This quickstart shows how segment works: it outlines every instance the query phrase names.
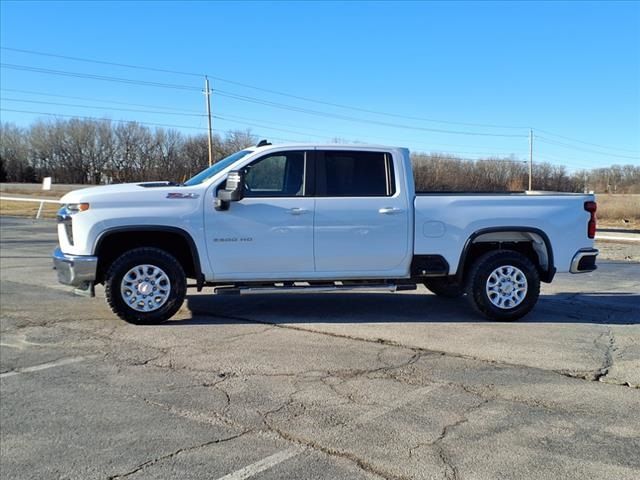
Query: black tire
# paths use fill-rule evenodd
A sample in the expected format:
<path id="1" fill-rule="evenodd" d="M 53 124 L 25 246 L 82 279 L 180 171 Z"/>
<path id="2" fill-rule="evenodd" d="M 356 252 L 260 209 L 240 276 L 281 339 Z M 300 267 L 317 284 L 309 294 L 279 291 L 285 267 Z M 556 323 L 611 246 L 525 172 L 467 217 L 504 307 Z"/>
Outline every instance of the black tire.
<path id="1" fill-rule="evenodd" d="M 115 260 L 108 270 L 105 277 L 105 293 L 107 302 L 113 312 L 127 322 L 135 324 L 157 324 L 165 321 L 172 317 L 180 308 L 186 295 L 186 276 L 180 263 L 171 255 L 162 249 L 143 247 L 127 251 Z M 121 287 L 124 276 L 137 266 L 149 265 L 162 270 L 169 282 L 168 294 L 164 295 L 164 302 L 159 308 L 149 311 L 139 311 L 131 306 L 124 300 Z M 150 298 L 149 305 L 154 302 Z M 147 300 L 141 299 L 142 304 Z M 160 282 L 157 286 L 160 290 Z"/>
<path id="2" fill-rule="evenodd" d="M 456 282 L 452 281 L 447 278 L 433 278 L 424 281 L 425 287 L 437 296 L 448 298 L 458 298 L 465 293 L 463 286 Z"/>
<path id="3" fill-rule="evenodd" d="M 519 252 L 507 250 L 496 250 L 487 253 L 478 258 L 473 264 L 467 277 L 466 288 L 467 297 L 474 308 L 480 313 L 491 320 L 504 321 L 513 321 L 521 318 L 531 311 L 538 300 L 540 287 L 540 280 L 538 271 L 534 264 L 525 256 Z M 493 303 L 487 292 L 489 277 L 500 267 L 506 268 L 500 272 L 509 272 L 509 266 L 518 268 L 526 279 L 526 291 L 521 298 L 514 301 L 504 301 L 502 308 Z M 501 295 L 497 290 L 492 293 L 496 302 L 500 302 Z M 502 296 L 502 299 L 512 294 L 508 293 Z M 514 283 L 520 287 L 525 283 Z M 494 274 L 492 282 L 497 278 Z M 507 290 L 510 285 L 506 285 Z"/>

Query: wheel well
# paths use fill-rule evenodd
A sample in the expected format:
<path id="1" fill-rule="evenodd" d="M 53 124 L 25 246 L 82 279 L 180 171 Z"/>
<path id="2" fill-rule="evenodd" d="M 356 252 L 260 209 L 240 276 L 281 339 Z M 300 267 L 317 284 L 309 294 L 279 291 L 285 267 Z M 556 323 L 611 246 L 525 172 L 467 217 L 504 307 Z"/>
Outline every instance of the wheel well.
<path id="1" fill-rule="evenodd" d="M 99 239 L 94 253 L 98 258 L 98 263 L 96 279 L 97 283 L 102 283 L 106 272 L 115 259 L 127 251 L 141 247 L 153 247 L 161 249 L 175 257 L 182 266 L 187 277 L 199 279 L 201 274 L 196 249 L 192 239 L 188 234 L 177 229 L 168 231 L 162 230 L 131 230 L 109 232 Z"/>
<path id="2" fill-rule="evenodd" d="M 487 252 L 495 250 L 510 250 L 519 252 L 531 260 L 538 270 L 542 281 L 550 282 L 555 272 L 553 261 L 553 255 L 547 239 L 544 234 L 528 231 L 504 231 L 482 233 L 469 239 L 466 246 L 458 270 L 458 275 L 461 281 L 473 262 L 482 255 Z"/>

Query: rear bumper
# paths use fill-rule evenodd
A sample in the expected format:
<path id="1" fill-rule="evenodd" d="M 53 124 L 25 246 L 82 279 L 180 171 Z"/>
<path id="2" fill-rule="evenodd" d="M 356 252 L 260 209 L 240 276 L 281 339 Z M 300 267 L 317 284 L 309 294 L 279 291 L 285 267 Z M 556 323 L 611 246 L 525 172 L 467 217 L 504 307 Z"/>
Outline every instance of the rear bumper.
<path id="1" fill-rule="evenodd" d="M 593 271 L 597 269 L 596 258 L 599 253 L 598 249 L 582 249 L 575 254 L 572 260 L 570 270 L 571 273 L 584 273 Z"/>
<path id="2" fill-rule="evenodd" d="M 98 261 L 98 257 L 92 256 L 84 256 L 70 255 L 64 253 L 57 247 L 52 256 L 54 267 L 57 272 L 59 282 L 66 285 L 70 285 L 76 287 L 84 287 L 95 280 Z"/>

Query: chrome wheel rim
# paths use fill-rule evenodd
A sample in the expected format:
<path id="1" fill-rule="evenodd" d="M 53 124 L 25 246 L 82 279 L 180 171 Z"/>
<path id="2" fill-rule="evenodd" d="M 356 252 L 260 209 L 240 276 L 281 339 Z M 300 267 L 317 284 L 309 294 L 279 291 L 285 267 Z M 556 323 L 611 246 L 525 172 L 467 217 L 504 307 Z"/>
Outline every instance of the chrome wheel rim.
<path id="1" fill-rule="evenodd" d="M 146 264 L 142 264 L 131 268 L 123 277 L 121 284 L 121 296 L 125 303 L 131 308 L 140 312 L 149 312 L 154 311 L 160 308 L 167 302 L 171 289 L 171 284 L 168 276 L 162 269 L 154 265 Z"/>
<path id="2" fill-rule="evenodd" d="M 486 294 L 493 305 L 501 309 L 511 309 L 520 305 L 526 297 L 528 289 L 528 283 L 525 275 L 519 268 L 509 265 L 505 265 L 497 268 L 491 273 L 487 279 L 486 286 Z"/>

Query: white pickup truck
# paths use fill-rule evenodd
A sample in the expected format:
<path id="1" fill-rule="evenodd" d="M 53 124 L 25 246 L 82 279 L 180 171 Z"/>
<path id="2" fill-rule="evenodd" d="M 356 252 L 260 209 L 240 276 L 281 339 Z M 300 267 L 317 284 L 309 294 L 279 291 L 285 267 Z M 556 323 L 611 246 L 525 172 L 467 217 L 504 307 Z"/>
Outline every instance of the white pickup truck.
<path id="1" fill-rule="evenodd" d="M 237 294 L 371 290 L 388 291 L 413 290 L 420 283 L 439 296 L 466 297 L 478 311 L 493 320 L 516 320 L 529 312 L 538 300 L 540 281 L 551 282 L 556 272 L 582 273 L 595 270 L 596 203 L 593 195 L 532 192 L 512 193 L 416 193 L 408 149 L 375 146 L 315 145 L 272 145 L 263 140 L 256 147 L 244 149 L 218 162 L 182 184 L 167 182 L 108 185 L 74 191 L 64 195 L 58 217 L 59 248 L 52 255 L 59 281 L 93 296 L 95 283 L 104 284 L 107 303 L 116 314 L 130 323 L 148 324 L 166 321 L 178 311 L 185 297 L 189 277 L 198 291 L 209 285 L 215 293 Z"/>

